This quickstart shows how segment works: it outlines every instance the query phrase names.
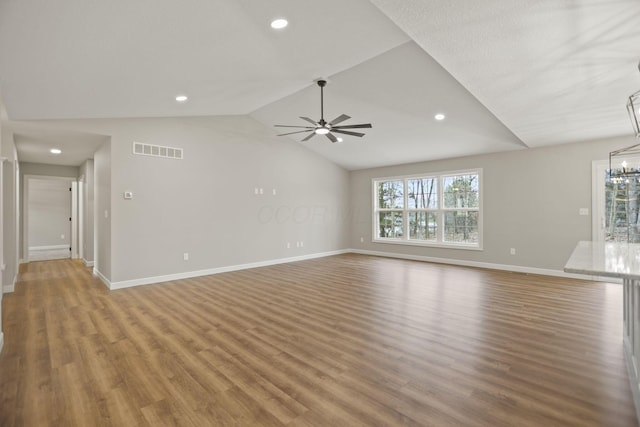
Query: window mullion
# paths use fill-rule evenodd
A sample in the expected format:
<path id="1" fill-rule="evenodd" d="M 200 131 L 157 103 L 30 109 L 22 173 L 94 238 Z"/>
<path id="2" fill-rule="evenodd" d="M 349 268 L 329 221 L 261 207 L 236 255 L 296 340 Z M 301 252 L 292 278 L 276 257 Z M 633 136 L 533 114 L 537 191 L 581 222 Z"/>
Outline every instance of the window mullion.
<path id="1" fill-rule="evenodd" d="M 444 203 L 444 197 L 443 182 L 442 176 L 438 176 L 438 213 L 437 217 L 438 223 L 437 243 L 444 243 L 444 215 L 443 211 Z"/>
<path id="2" fill-rule="evenodd" d="M 408 236 L 410 231 L 409 228 L 408 200 L 408 179 L 406 178 L 404 179 L 403 190 L 404 188 L 403 195 L 403 240 L 408 240 Z"/>

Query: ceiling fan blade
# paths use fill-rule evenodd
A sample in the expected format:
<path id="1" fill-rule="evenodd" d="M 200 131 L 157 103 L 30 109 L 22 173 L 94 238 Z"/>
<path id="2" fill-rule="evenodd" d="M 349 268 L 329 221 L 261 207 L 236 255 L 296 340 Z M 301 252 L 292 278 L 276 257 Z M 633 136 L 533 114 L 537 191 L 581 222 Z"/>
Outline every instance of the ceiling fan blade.
<path id="1" fill-rule="evenodd" d="M 302 133 L 309 132 L 309 130 L 303 130 L 299 131 L 297 131 L 281 134 L 276 135 L 278 136 L 284 136 L 289 135 Z"/>
<path id="2" fill-rule="evenodd" d="M 274 125 L 274 127 L 287 127 L 294 128 L 311 129 L 315 129 L 315 127 L 306 126 L 292 125 Z"/>
<path id="3" fill-rule="evenodd" d="M 325 134 L 331 141 L 333 143 L 337 142 L 338 140 L 335 136 L 330 133 L 326 133 L 328 134 Z"/>
<path id="4" fill-rule="evenodd" d="M 330 131 L 337 133 L 338 133 L 355 136 L 360 137 L 364 136 L 366 134 L 362 133 L 354 132 L 337 129 L 334 128 Z"/>
<path id="5" fill-rule="evenodd" d="M 351 118 L 350 116 L 343 114 L 341 115 L 330 122 L 329 121 L 329 125 L 333 125 L 332 126 L 339 123 Z"/>
<path id="6" fill-rule="evenodd" d="M 333 129 L 346 129 L 365 128 L 372 128 L 372 125 L 370 124 L 357 124 L 353 125 L 349 125 L 337 126 L 333 127 Z"/>
<path id="7" fill-rule="evenodd" d="M 317 122 L 311 119 L 311 118 L 300 116 L 300 118 L 306 121 L 315 125 L 317 125 Z"/>
<path id="8" fill-rule="evenodd" d="M 311 132 L 309 135 L 302 140 L 301 141 L 301 142 L 305 142 L 309 140 L 314 136 L 315 136 L 315 132 Z"/>

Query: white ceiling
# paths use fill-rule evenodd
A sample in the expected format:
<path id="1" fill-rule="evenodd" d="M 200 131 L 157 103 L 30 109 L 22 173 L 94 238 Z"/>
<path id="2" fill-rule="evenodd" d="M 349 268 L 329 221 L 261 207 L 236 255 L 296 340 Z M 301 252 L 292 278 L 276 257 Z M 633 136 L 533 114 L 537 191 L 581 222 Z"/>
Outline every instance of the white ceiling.
<path id="1" fill-rule="evenodd" d="M 372 122 L 363 139 L 349 137 L 335 145 L 318 135 L 304 145 L 348 169 L 354 169 L 532 147 L 632 134 L 625 108 L 626 97 L 640 88 L 637 64 L 640 57 L 640 2 L 636 0 L 485 0 L 477 3 L 466 0 L 327 0 L 320 2 L 309 0 L 181 0 L 116 0 L 108 2 L 88 2 L 84 0 L 5 0 L 0 2 L 0 90 L 10 121 L 54 119 L 186 116 L 248 114 L 265 124 L 273 136 L 279 131 L 272 124 L 305 124 L 297 116 L 319 117 L 319 91 L 312 80 L 322 77 L 330 79 L 325 91 L 325 119 L 331 119 L 344 112 L 354 118 L 343 124 Z M 61 143 L 43 122 L 29 122 L 30 131 L 17 134 L 19 157 L 25 161 L 51 162 L 49 157 L 38 157 L 36 148 Z M 57 162 L 65 162 L 67 154 L 74 155 L 73 147 L 87 151 L 102 136 L 67 135 L 70 145 Z M 268 22 L 280 15 L 289 18 L 289 28 L 273 31 Z M 181 92 L 191 97 L 186 104 L 177 104 L 173 98 Z M 443 123 L 432 120 L 437 111 L 448 115 Z"/>
<path id="2" fill-rule="evenodd" d="M 40 163 L 67 166 L 80 166 L 87 158 L 92 158 L 95 152 L 109 137 L 81 132 L 63 131 L 38 124 L 15 122 L 9 124 L 9 128 L 14 134 L 14 138 L 19 154 L 20 162 Z M 54 154 L 50 152 L 51 147 L 61 149 L 63 154 Z"/>

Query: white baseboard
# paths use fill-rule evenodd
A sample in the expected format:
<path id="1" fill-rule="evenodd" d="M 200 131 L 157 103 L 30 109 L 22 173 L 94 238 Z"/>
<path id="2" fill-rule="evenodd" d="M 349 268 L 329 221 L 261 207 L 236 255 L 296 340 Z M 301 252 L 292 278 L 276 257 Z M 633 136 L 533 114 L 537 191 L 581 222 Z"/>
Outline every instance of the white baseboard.
<path id="1" fill-rule="evenodd" d="M 107 287 L 107 288 L 112 289 L 111 287 L 111 283 L 94 265 L 93 270 L 93 274 L 97 276 Z"/>
<path id="2" fill-rule="evenodd" d="M 1 353 L 3 348 L 4 342 L 4 336 L 2 331 L 0 331 L 0 353 Z"/>
<path id="3" fill-rule="evenodd" d="M 12 283 L 3 285 L 2 293 L 13 293 L 15 290 L 15 286 L 17 279 L 17 273 L 10 282 Z"/>
<path id="4" fill-rule="evenodd" d="M 107 285 L 109 289 L 114 290 L 137 286 L 196 277 L 248 269 L 268 266 L 286 263 L 325 257 L 329 256 L 343 254 L 351 251 L 346 249 L 340 250 L 279 259 L 250 263 L 221 267 L 195 271 L 143 278 L 138 279 L 114 282 L 110 282 L 103 276 L 94 271 Z"/>
<path id="5" fill-rule="evenodd" d="M 85 266 L 88 267 L 93 267 L 94 265 L 94 261 L 87 261 L 86 259 L 82 258 L 82 260 Z"/>
<path id="6" fill-rule="evenodd" d="M 513 265 L 498 264 L 454 259 L 412 255 L 356 249 L 339 250 L 293 257 L 276 259 L 258 262 L 234 265 L 201 270 L 128 280 L 111 282 L 98 270 L 94 267 L 93 272 L 110 290 L 114 290 L 157 283 L 235 271 L 293 262 L 349 253 L 411 260 L 489 269 L 508 271 L 520 273 L 542 275 L 596 281 L 603 281 L 617 283 L 618 279 L 606 278 L 568 273 L 561 270 L 546 269 Z"/>
<path id="7" fill-rule="evenodd" d="M 611 283 L 622 283 L 622 279 L 611 278 L 607 278 L 569 273 L 560 270 L 546 269 L 513 265 L 498 264 L 464 260 L 413 255 L 355 249 L 350 249 L 349 252 L 358 254 L 387 257 L 428 262 L 455 265 L 514 272 L 532 274 L 570 278 L 594 281 L 603 281 Z"/>
<path id="8" fill-rule="evenodd" d="M 66 245 L 55 245 L 41 246 L 37 246 L 29 247 L 28 250 L 31 251 L 39 251 L 58 250 L 69 249 L 70 247 L 68 244 Z"/>

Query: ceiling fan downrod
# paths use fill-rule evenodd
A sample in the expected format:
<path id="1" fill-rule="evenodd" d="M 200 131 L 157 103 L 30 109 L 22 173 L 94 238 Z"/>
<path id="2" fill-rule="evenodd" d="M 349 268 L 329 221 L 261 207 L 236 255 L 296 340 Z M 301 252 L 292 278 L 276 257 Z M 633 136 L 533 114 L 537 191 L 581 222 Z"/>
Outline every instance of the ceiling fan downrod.
<path id="1" fill-rule="evenodd" d="M 321 101 L 321 118 L 319 122 L 319 124 L 323 127 L 324 127 L 326 123 L 324 119 L 323 104 L 324 104 L 323 99 L 323 92 L 324 88 L 326 85 L 326 80 L 321 79 L 317 81 L 317 83 L 320 88 L 321 92 L 321 97 L 320 95 Z"/>

